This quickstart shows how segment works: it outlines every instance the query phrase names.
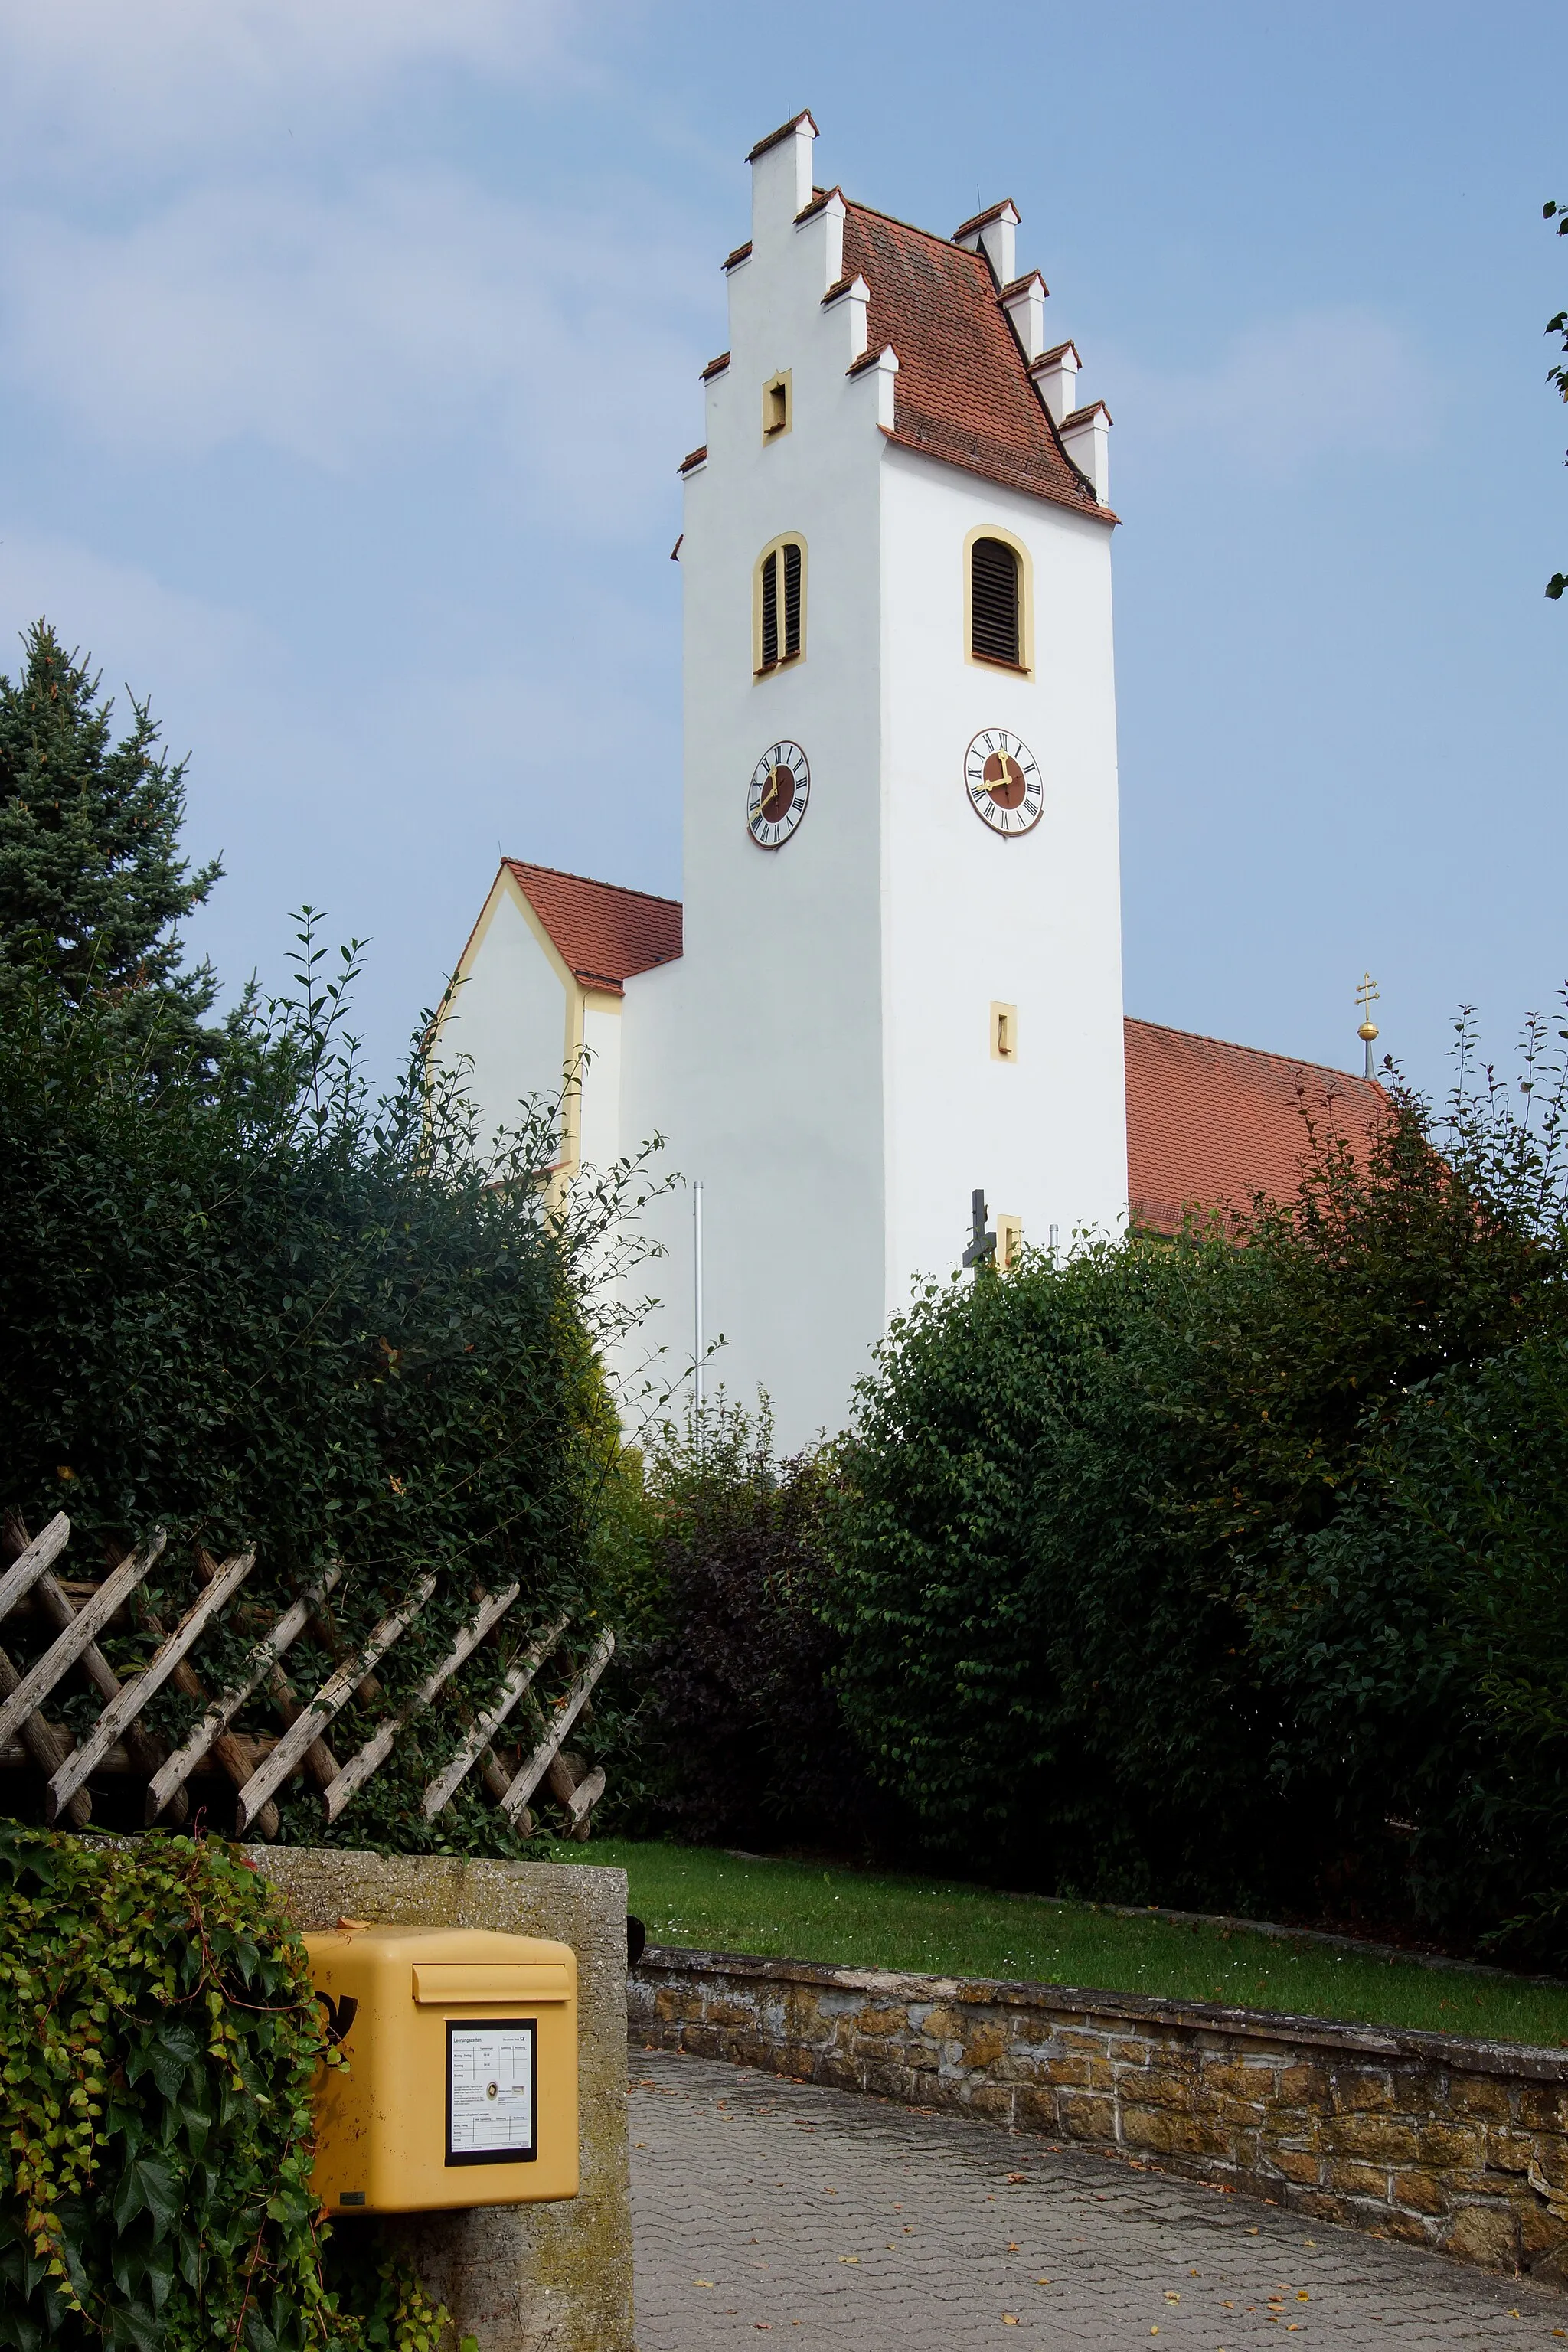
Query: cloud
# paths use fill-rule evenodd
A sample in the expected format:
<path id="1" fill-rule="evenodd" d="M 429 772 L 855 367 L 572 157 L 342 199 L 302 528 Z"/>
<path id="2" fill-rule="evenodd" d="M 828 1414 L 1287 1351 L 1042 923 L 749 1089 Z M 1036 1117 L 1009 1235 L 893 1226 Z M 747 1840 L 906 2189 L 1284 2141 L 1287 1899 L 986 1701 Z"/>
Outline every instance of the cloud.
<path id="1" fill-rule="evenodd" d="M 577 16 L 567 0 L 0 0 L 0 86 L 7 94 L 12 172 L 52 158 L 78 174 L 138 157 L 161 170 L 194 152 L 231 152 L 236 137 L 273 139 L 342 121 L 378 101 L 398 76 L 451 67 L 511 79 L 562 63 Z"/>
<path id="2" fill-rule="evenodd" d="M 330 195 L 260 181 L 193 187 L 131 226 L 84 226 L 50 214 L 9 214 L 0 254 L 0 346 L 5 371 L 35 398 L 70 413 L 106 446 L 186 459 L 247 440 L 333 471 L 353 471 L 398 449 L 461 435 L 495 444 L 516 477 L 567 493 L 585 520 L 602 527 L 642 515 L 693 415 L 691 361 L 710 290 L 685 224 L 641 200 L 603 212 L 509 204 L 447 172 L 369 173 Z"/>
<path id="3" fill-rule="evenodd" d="M 1329 309 L 1256 326 L 1234 339 L 1208 371 L 1155 372 L 1124 358 L 1105 372 L 1117 389 L 1112 410 L 1138 441 L 1154 447 L 1176 441 L 1222 468 L 1241 465 L 1268 474 L 1290 474 L 1329 456 L 1401 457 L 1423 453 L 1437 439 L 1441 402 L 1435 374 L 1406 333 L 1372 311 Z"/>

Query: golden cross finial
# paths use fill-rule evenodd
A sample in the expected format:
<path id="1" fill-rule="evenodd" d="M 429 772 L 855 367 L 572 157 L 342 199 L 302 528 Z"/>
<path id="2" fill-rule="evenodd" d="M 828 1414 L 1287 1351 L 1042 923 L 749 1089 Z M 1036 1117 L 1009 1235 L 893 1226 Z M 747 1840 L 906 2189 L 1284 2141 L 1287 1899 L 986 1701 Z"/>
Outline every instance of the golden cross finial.
<path id="1" fill-rule="evenodd" d="M 1365 1044 L 1365 1074 L 1368 1078 L 1373 1077 L 1373 1045 L 1380 1032 L 1372 1016 L 1372 1004 L 1380 999 L 1378 987 L 1367 971 L 1356 990 L 1356 1003 L 1363 1015 L 1357 1033 Z"/>

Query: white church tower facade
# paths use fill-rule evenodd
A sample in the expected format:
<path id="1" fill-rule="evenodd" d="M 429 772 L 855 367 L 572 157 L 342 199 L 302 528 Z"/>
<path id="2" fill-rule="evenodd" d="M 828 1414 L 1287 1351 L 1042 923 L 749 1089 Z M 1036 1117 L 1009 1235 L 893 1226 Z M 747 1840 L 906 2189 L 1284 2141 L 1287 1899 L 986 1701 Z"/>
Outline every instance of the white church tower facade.
<path id="1" fill-rule="evenodd" d="M 730 350 L 706 370 L 707 439 L 684 464 L 684 951 L 679 962 L 627 982 L 621 1071 L 622 1138 L 663 1130 L 675 1165 L 702 1186 L 705 1324 L 726 1343 L 710 1374 L 744 1402 L 765 1388 L 785 1447 L 843 1424 L 872 1349 L 922 1277 L 945 1277 L 962 1258 L 973 1189 L 983 1187 L 1002 1251 L 1121 1222 L 1127 1200 L 1115 716 L 1105 411 L 1076 405 L 1073 346 L 1046 347 L 1043 281 L 1015 273 L 1013 206 L 1001 204 L 947 239 L 916 230 L 813 185 L 814 123 L 804 115 L 753 150 L 752 236 L 729 258 Z M 658 1338 L 670 1364 L 691 1356 L 689 1221 L 670 1218 Z"/>
<path id="2" fill-rule="evenodd" d="M 670 1166 L 701 1188 L 704 1334 L 725 1343 L 706 1375 L 747 1406 L 765 1389 L 784 1450 L 844 1426 L 875 1346 L 922 1279 L 947 1279 L 961 1262 L 978 1187 L 1001 1253 L 1122 1222 L 1129 1191 L 1121 961 L 1118 802 L 1106 411 L 1077 404 L 1075 348 L 1047 341 L 1043 280 L 1016 270 L 1014 207 L 1001 203 L 946 238 L 914 228 L 814 185 L 812 119 L 802 115 L 753 150 L 752 236 L 727 259 L 731 348 L 706 368 L 707 437 L 684 463 L 684 906 L 507 860 L 464 956 L 437 1050 L 467 1054 L 488 1126 L 512 1116 L 518 1076 L 594 1048 L 563 1129 L 563 1173 L 661 1133 Z M 665 1257 L 643 1274 L 661 1299 L 640 1341 L 665 1386 L 690 1394 L 696 1268 L 689 1189 L 655 1206 Z"/>

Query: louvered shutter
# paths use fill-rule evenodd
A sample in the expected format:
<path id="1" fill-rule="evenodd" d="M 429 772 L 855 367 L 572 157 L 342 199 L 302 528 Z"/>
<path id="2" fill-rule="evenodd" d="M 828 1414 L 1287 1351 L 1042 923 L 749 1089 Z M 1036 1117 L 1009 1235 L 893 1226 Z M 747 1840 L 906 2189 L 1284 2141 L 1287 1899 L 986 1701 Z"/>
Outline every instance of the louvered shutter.
<path id="1" fill-rule="evenodd" d="M 769 553 L 763 561 L 762 571 L 761 667 L 765 670 L 776 666 L 779 656 L 777 573 L 777 553 Z"/>
<path id="2" fill-rule="evenodd" d="M 972 651 L 977 655 L 1016 665 L 1020 659 L 1018 560 L 1015 551 L 1004 541 L 984 537 L 974 541 L 972 551 Z"/>
<path id="3" fill-rule="evenodd" d="M 802 551 L 799 543 L 789 542 L 783 549 L 784 624 L 784 657 L 789 659 L 798 656 L 801 646 L 801 603 Z"/>

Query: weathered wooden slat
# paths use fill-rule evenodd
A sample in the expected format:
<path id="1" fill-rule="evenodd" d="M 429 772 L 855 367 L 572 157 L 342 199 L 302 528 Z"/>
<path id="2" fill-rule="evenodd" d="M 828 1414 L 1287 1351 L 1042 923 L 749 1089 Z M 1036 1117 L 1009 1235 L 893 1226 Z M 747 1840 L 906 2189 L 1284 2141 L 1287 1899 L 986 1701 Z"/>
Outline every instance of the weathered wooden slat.
<path id="1" fill-rule="evenodd" d="M 582 1833 L 593 1807 L 604 1794 L 606 1784 L 606 1776 L 603 1767 L 595 1767 L 574 1790 L 566 1807 L 570 1818 L 571 1834 L 574 1837 Z"/>
<path id="2" fill-rule="evenodd" d="M 33 1594 L 44 1614 L 62 1632 L 70 1629 L 79 1613 L 78 1604 L 51 1571 L 46 1571 L 38 1579 Z M 95 1640 L 88 1642 L 77 1664 L 107 1706 L 114 1704 L 123 1693 L 121 1678 Z M 166 1744 L 142 1727 L 132 1725 L 124 1735 L 132 1760 L 145 1776 L 152 1776 L 166 1759 Z M 177 1823 L 184 1821 L 189 1809 L 181 1800 L 174 1814 Z M 52 1821 L 56 1814 L 46 1790 L 46 1814 Z M 110 1565 L 118 1565 L 118 1547 L 114 1548 Z M 91 1588 L 86 1597 L 90 1600 L 96 1588 Z M 126 1605 L 122 1601 L 116 1614 Z"/>
<path id="3" fill-rule="evenodd" d="M 435 1575 L 427 1573 L 420 1579 L 407 1602 L 382 1621 L 356 1656 L 336 1670 L 282 1737 L 272 1755 L 239 1792 L 237 1826 L 241 1832 L 247 1828 L 263 1803 L 288 1777 L 318 1734 L 345 1705 L 366 1673 L 383 1656 L 418 1613 L 436 1584 Z"/>
<path id="4" fill-rule="evenodd" d="M 103 1711 L 92 1733 L 60 1769 L 50 1782 L 48 1811 L 50 1820 L 89 1775 L 99 1758 L 113 1746 L 170 1675 L 212 1617 L 245 1580 L 254 1564 L 255 1551 L 251 1549 L 231 1557 L 142 1673 L 125 1684 Z"/>
<path id="5" fill-rule="evenodd" d="M 67 1544 L 70 1530 L 70 1520 L 64 1512 L 57 1514 L 36 1538 L 30 1541 L 0 1579 L 0 1620 L 4 1619 L 26 1594 Z"/>
<path id="6" fill-rule="evenodd" d="M 235 1715 L 302 1632 L 312 1612 L 342 1572 L 336 1566 L 328 1569 L 250 1651 L 241 1669 L 242 1679 L 219 1696 L 185 1741 L 154 1777 L 148 1790 L 144 1819 L 151 1825 L 218 1738 L 224 1736 Z"/>
<path id="7" fill-rule="evenodd" d="M 606 1632 L 596 1644 L 577 1678 L 557 1707 L 545 1736 L 518 1772 L 500 1802 L 502 1811 L 512 1820 L 521 1811 L 562 1745 L 572 1724 L 616 1649 L 614 1632 Z"/>
<path id="8" fill-rule="evenodd" d="M 525 1694 L 538 1667 L 550 1654 L 570 1621 L 563 1616 L 523 1653 L 508 1673 L 496 1702 L 475 1722 L 446 1768 L 425 1790 L 421 1810 L 426 1819 L 432 1819 L 444 1809 L 494 1734 Z"/>
<path id="9" fill-rule="evenodd" d="M 363 1782 L 371 1777 L 390 1752 L 397 1735 L 415 1715 L 423 1710 L 505 1613 L 518 1595 L 521 1585 L 516 1581 L 488 1599 L 460 1634 L 447 1656 L 426 1680 L 406 1706 L 371 1737 L 322 1794 L 328 1822 L 339 1817 Z"/>
<path id="10" fill-rule="evenodd" d="M 19 1741 L 26 1752 L 47 1775 L 55 1772 L 68 1752 L 68 1740 L 59 1730 L 46 1722 L 40 1711 L 34 1709 L 19 1726 Z M 83 1790 L 74 1797 L 66 1811 L 73 1828 L 85 1829 L 91 1817 L 90 1796 Z M 0 1649 L 0 1694 L 9 1696 L 19 1687 L 21 1677 L 6 1654 Z"/>
<path id="11" fill-rule="evenodd" d="M 100 1586 L 99 1591 L 18 1683 L 16 1688 L 0 1705 L 0 1746 L 4 1744 L 94 1640 L 96 1634 L 123 1599 L 145 1576 L 164 1548 L 165 1537 L 162 1529 L 133 1553 Z"/>

